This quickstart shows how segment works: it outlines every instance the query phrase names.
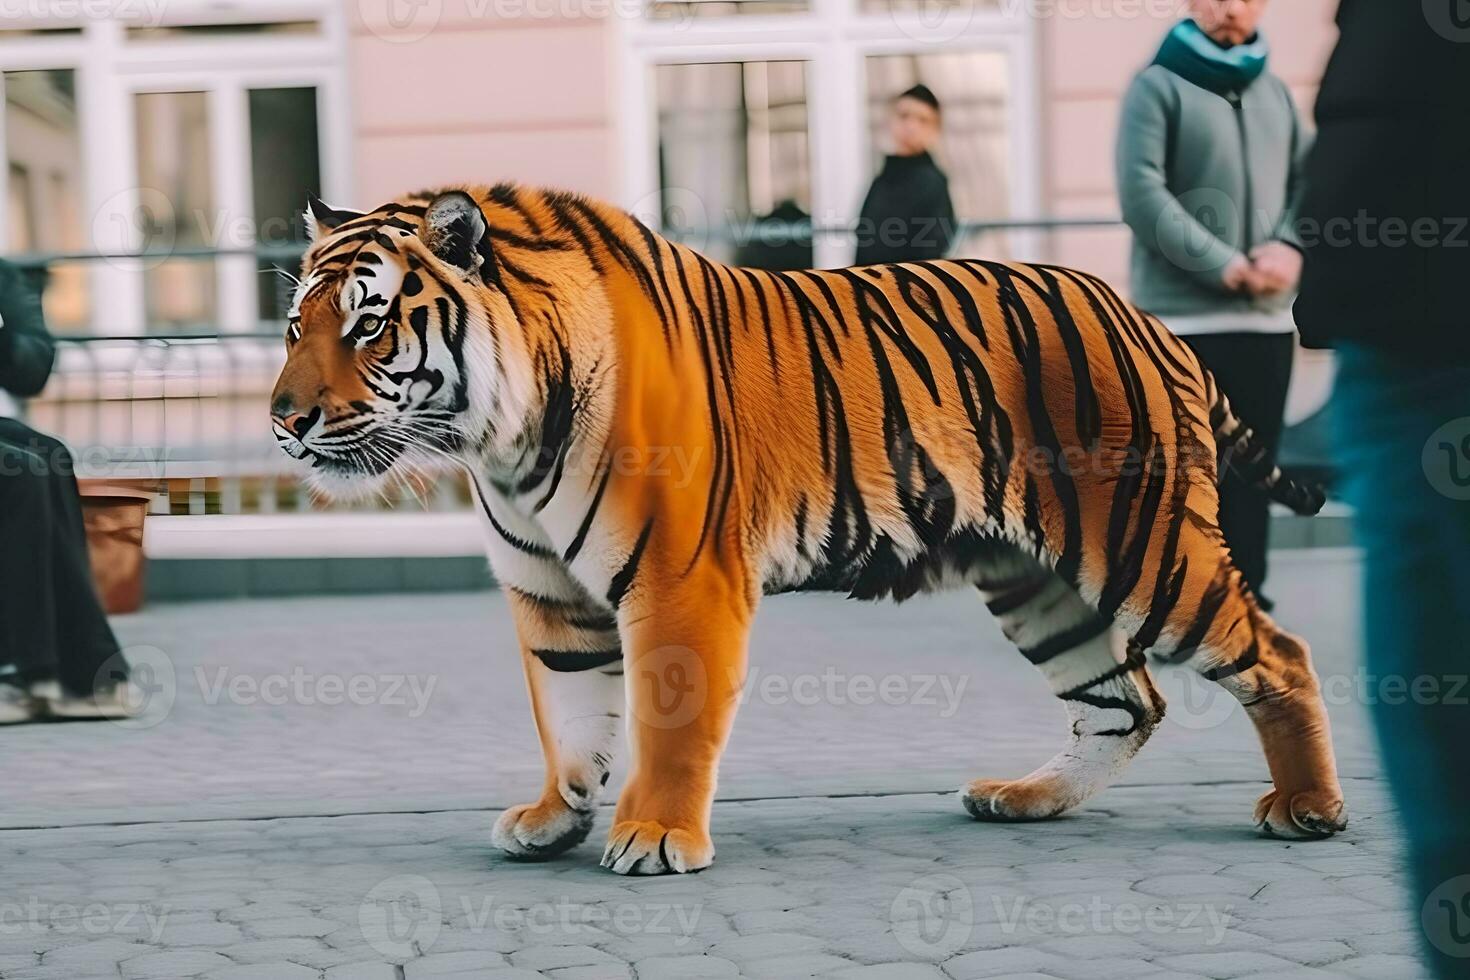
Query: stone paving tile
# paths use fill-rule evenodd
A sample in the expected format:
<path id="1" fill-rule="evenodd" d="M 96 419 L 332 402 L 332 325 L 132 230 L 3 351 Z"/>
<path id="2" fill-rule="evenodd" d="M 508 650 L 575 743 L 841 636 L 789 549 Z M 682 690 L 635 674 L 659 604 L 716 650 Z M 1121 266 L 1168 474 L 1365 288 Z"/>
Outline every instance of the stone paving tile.
<path id="1" fill-rule="evenodd" d="M 126 980 L 389 977 L 400 966 L 406 980 L 456 976 L 554 976 L 558 979 L 671 977 L 906 976 L 959 979 L 1040 974 L 1061 980 L 1190 975 L 1226 980 L 1269 976 L 1415 979 L 1419 974 L 1415 916 L 1343 894 L 1395 880 L 1393 848 L 1366 846 L 1353 829 L 1340 841 L 1285 844 L 1217 826 L 1211 818 L 1178 814 L 1165 824 L 1153 818 L 1176 791 L 1166 786 L 1110 790 L 1108 806 L 1053 825 L 981 825 L 955 815 L 953 799 L 928 794 L 837 800 L 789 800 L 716 805 L 719 863 L 699 876 L 623 880 L 596 868 L 593 845 L 541 866 L 505 862 L 487 844 L 494 812 L 475 811 L 0 831 L 0 862 L 9 896 L 30 911 L 23 932 L 0 929 L 0 977 L 24 980 L 104 975 Z M 64 873 L 85 869 L 98 851 L 131 853 L 132 872 L 146 879 L 177 879 L 182 908 L 168 887 L 142 901 L 116 895 L 114 881 Z M 1387 800 L 1376 782 L 1356 779 L 1349 788 L 1358 812 L 1387 828 Z M 1192 789 L 1197 795 L 1239 800 L 1243 786 L 1227 785 Z M 1074 855 L 1081 873 L 1067 881 L 1059 855 Z M 218 859 L 179 866 L 177 857 L 203 851 Z M 1350 870 L 1299 874 L 1307 865 L 1324 863 Z M 214 877 L 231 887 L 211 892 Z"/>
<path id="2" fill-rule="evenodd" d="M 541 771 L 501 596 L 470 595 L 204 604 L 153 609 L 118 623 L 125 640 L 167 650 L 180 688 L 171 710 L 156 727 L 134 731 L 107 725 L 34 726 L 7 731 L 0 785 L 24 787 L 0 799 L 0 978 L 7 980 L 252 980 L 442 980 L 456 977 L 572 980 L 819 976 L 858 980 L 1044 977 L 1048 980 L 1234 980 L 1257 977 L 1419 980 L 1418 920 L 1399 873 L 1401 833 L 1385 797 L 1362 704 L 1331 705 L 1353 825 L 1335 840 L 1291 845 L 1255 837 L 1247 821 L 1266 774 L 1255 737 L 1241 712 L 1172 697 L 1170 719 L 1119 784 L 1064 819 L 1040 825 L 977 825 L 962 814 L 951 790 L 973 776 L 1021 774 L 1060 745 L 1062 714 L 1031 667 L 1013 653 L 972 596 L 872 607 L 819 596 L 767 602 L 752 646 L 758 675 L 927 678 L 966 686 L 953 704 L 793 704 L 748 697 L 725 764 L 714 826 L 720 862 L 697 877 L 622 880 L 595 867 L 608 809 L 582 849 L 544 865 L 504 862 L 487 843 L 497 811 L 536 792 Z M 435 687 L 423 705 L 248 704 L 204 697 L 218 672 L 255 680 L 296 671 L 373 678 L 404 672 L 400 650 L 413 648 L 415 677 Z M 1329 614 L 1319 596 L 1351 594 L 1357 572 L 1352 563 L 1290 556 L 1277 565 L 1282 623 L 1312 639 L 1324 678 L 1355 673 L 1354 617 Z M 1159 672 L 1167 696 L 1181 675 Z"/>

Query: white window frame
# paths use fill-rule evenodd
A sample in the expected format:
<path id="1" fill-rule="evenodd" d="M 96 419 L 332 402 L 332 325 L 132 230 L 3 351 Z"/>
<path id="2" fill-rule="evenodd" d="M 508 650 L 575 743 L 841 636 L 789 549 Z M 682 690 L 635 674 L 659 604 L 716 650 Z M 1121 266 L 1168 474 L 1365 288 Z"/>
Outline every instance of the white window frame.
<path id="1" fill-rule="evenodd" d="M 0 71 L 71 70 L 76 80 L 82 173 L 85 188 L 84 233 L 92 251 L 109 254 L 136 253 L 144 242 L 134 219 L 140 200 L 137 169 L 135 95 L 152 92 L 205 92 L 209 101 L 213 208 L 229 223 L 254 216 L 250 166 L 248 91 L 257 88 L 314 87 L 318 94 L 318 135 L 323 193 L 329 200 L 352 198 L 351 125 L 347 59 L 347 23 L 337 0 L 255 0 L 230 6 L 213 0 L 170 0 L 166 5 L 120 3 L 106 19 L 41 17 L 25 23 L 7 21 L 4 28 L 77 28 L 52 35 L 0 36 Z M 137 262 L 96 260 L 88 263 L 93 333 L 142 336 L 147 330 L 143 279 Z M 216 258 L 218 328 L 225 333 L 257 330 L 259 314 L 256 262 L 250 255 Z M 316 33 L 127 39 L 128 26 L 181 26 L 314 20 Z M 8 195 L 0 192 L 0 253 L 9 250 Z M 225 229 L 216 248 L 251 247 L 254 240 L 232 241 Z M 0 157 L 5 157 L 4 103 L 0 100 Z M 77 11 L 74 3 L 57 9 Z"/>
<path id="2" fill-rule="evenodd" d="M 808 135 L 811 157 L 812 211 L 819 225 L 853 226 L 872 172 L 865 65 L 867 56 L 972 51 L 1006 54 L 1009 74 L 1010 205 L 1012 218 L 1039 214 L 1043 187 L 1039 127 L 1023 123 L 1039 118 L 1037 32 L 1034 19 L 1025 16 L 1019 5 L 964 9 L 862 13 L 859 0 L 809 0 L 810 11 L 798 13 L 663 20 L 645 17 L 619 20 L 619 105 L 634 108 L 620 116 L 621 193 L 624 205 L 655 226 L 659 219 L 658 110 L 653 68 L 662 64 L 787 60 L 807 61 Z M 819 268 L 843 265 L 851 260 L 851 241 L 845 236 L 817 236 L 813 256 Z M 1016 251 L 1033 251 L 1030 243 L 1016 240 Z"/>

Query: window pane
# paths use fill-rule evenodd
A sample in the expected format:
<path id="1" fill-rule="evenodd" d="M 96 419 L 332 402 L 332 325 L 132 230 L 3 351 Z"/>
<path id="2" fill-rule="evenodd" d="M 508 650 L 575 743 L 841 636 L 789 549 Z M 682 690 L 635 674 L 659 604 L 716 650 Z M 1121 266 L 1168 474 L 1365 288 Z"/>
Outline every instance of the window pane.
<path id="1" fill-rule="evenodd" d="M 136 107 L 140 204 L 139 223 L 143 230 L 142 251 L 214 247 L 210 234 L 220 219 L 213 206 L 207 98 L 204 92 L 145 93 L 136 96 Z M 145 275 L 146 316 L 149 329 L 159 333 L 213 328 L 216 315 L 215 262 L 210 259 L 181 258 L 165 260 L 149 268 Z"/>
<path id="2" fill-rule="evenodd" d="M 74 74 L 71 70 L 5 72 L 3 76 L 8 179 L 7 188 L 9 251 L 16 253 L 86 252 L 81 203 L 84 195 Z M 57 332 L 76 332 L 86 328 L 90 304 L 84 263 L 53 263 L 48 270 L 44 299 L 48 325 Z"/>
<path id="3" fill-rule="evenodd" d="M 809 8 L 808 0 L 651 0 L 648 6 L 648 15 L 653 19 L 683 21 L 698 18 L 777 15 L 806 12 Z"/>
<path id="4" fill-rule="evenodd" d="M 692 242 L 720 260 L 752 263 L 763 264 L 737 248 L 742 229 L 749 230 L 750 221 L 776 213 L 783 219 L 806 219 L 810 212 L 810 155 L 808 137 L 805 62 L 782 61 L 657 66 L 661 179 L 665 227 L 675 232 L 694 225 L 701 234 Z M 810 265 L 810 239 L 804 243 L 808 258 L 800 267 Z"/>
<path id="5" fill-rule="evenodd" d="M 249 93 L 252 182 L 257 238 L 261 245 L 280 246 L 306 242 L 302 216 L 306 193 L 321 196 L 321 187 L 316 88 L 253 89 Z M 259 307 L 261 320 L 284 320 L 293 289 L 287 279 L 271 272 L 278 267 L 295 273 L 297 262 L 272 258 L 259 262 Z"/>
<path id="6" fill-rule="evenodd" d="M 317 21 L 284 21 L 260 23 L 229 23 L 165 26 L 151 26 L 129 27 L 126 32 L 127 40 L 148 41 L 196 39 L 245 36 L 314 35 L 320 33 Z"/>
<path id="7" fill-rule="evenodd" d="M 961 223 L 1010 218 L 1009 74 L 1006 54 L 986 51 L 881 56 L 868 58 L 866 67 L 874 172 L 882 165 L 892 98 L 918 82 L 932 89 L 942 106 L 942 133 L 933 157 L 947 174 L 956 215 Z M 950 252 L 956 256 L 1004 257 L 1009 254 L 1004 231 L 958 236 Z"/>
<path id="8" fill-rule="evenodd" d="M 914 15 L 936 26 L 947 22 L 942 18 L 965 16 L 970 12 L 981 9 L 992 10 L 1000 6 L 1000 0 L 860 0 L 860 10 L 865 13 L 883 13 L 896 12 Z"/>

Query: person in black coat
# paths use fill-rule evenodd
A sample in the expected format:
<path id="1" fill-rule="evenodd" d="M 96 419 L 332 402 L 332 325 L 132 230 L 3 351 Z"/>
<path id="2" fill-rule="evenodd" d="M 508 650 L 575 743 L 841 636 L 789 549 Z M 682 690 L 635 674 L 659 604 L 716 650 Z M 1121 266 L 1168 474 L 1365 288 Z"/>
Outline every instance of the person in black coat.
<path id="1" fill-rule="evenodd" d="M 1470 271 L 1470 28 L 1453 1 L 1343 0 L 1337 14 L 1341 37 L 1323 80 L 1317 105 L 1318 136 L 1308 167 L 1299 223 L 1306 264 L 1294 315 L 1307 345 L 1337 347 L 1339 372 L 1333 403 L 1345 493 L 1355 508 L 1358 538 L 1364 549 L 1365 675 L 1383 682 L 1368 690 L 1386 768 L 1409 838 L 1415 888 L 1414 919 L 1421 924 L 1429 960 L 1439 977 L 1466 977 L 1470 955 L 1470 782 L 1465 779 L 1470 713 L 1464 685 L 1470 629 L 1470 318 L 1465 297 Z"/>
<path id="2" fill-rule="evenodd" d="M 13 266 L 0 261 L 0 393 L 5 396 L 0 407 L 0 724 L 12 724 L 46 716 L 65 718 L 113 718 L 130 716 L 140 702 L 127 681 L 127 666 L 97 596 L 90 565 L 72 458 L 62 442 L 33 430 L 14 416 L 11 398 L 38 395 L 51 374 L 56 348 L 44 325 L 40 300 Z"/>
<path id="3" fill-rule="evenodd" d="M 889 136 L 893 149 L 873 183 L 863 204 L 857 230 L 856 265 L 943 258 L 948 251 L 954 236 L 955 216 L 946 176 L 928 152 L 940 136 L 941 110 L 937 96 L 921 83 L 900 94 L 893 102 L 889 123 Z"/>

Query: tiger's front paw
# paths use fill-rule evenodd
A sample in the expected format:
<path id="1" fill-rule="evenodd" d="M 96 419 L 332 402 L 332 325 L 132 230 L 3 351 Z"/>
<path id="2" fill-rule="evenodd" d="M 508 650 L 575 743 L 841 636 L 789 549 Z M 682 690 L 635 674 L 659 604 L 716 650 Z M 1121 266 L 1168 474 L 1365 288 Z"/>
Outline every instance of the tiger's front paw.
<path id="1" fill-rule="evenodd" d="M 492 832 L 492 843 L 509 857 L 520 860 L 543 860 L 562 853 L 578 845 L 588 836 L 594 821 L 595 809 L 574 810 L 558 795 L 552 799 L 514 807 L 501 814 Z"/>
<path id="2" fill-rule="evenodd" d="M 713 864 L 714 847 L 707 831 L 668 827 L 656 821 L 625 820 L 615 824 L 610 833 L 608 843 L 601 861 L 602 866 L 624 875 L 654 875 L 697 872 Z"/>
<path id="3" fill-rule="evenodd" d="M 1297 840 L 1326 838 L 1347 828 L 1347 817 L 1343 800 L 1339 791 L 1335 789 L 1286 793 L 1274 788 L 1257 801 L 1254 818 L 1256 825 L 1263 835 L 1282 839 Z"/>

